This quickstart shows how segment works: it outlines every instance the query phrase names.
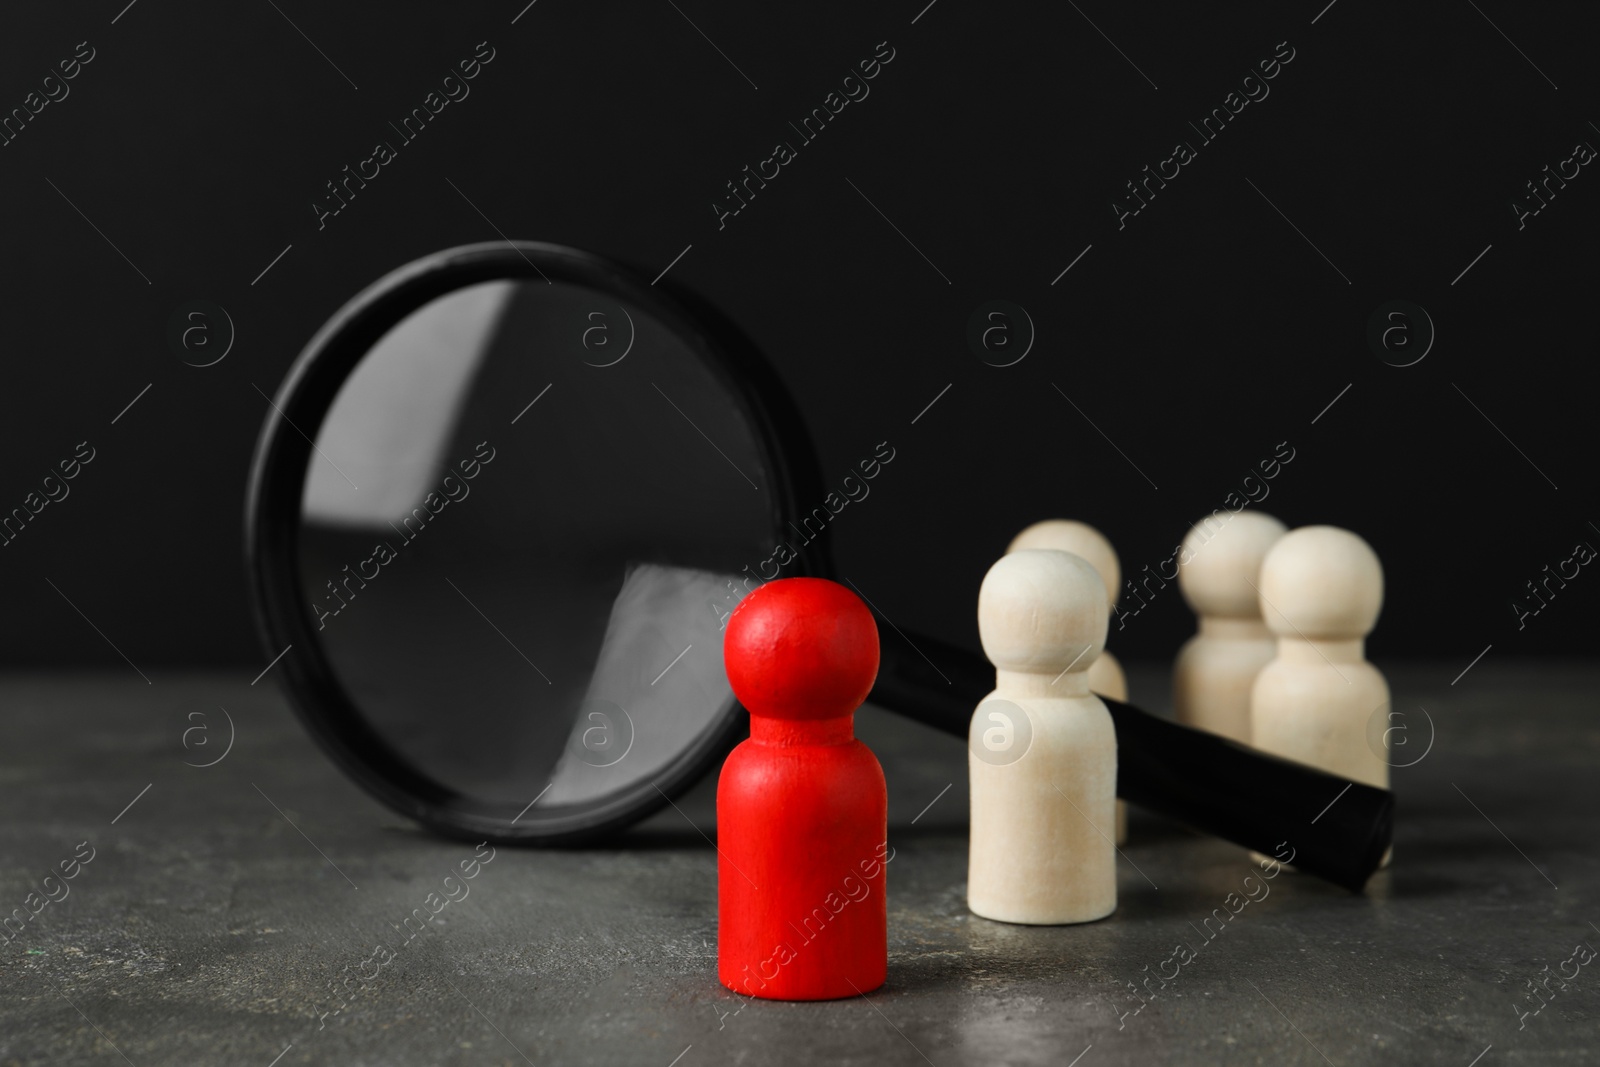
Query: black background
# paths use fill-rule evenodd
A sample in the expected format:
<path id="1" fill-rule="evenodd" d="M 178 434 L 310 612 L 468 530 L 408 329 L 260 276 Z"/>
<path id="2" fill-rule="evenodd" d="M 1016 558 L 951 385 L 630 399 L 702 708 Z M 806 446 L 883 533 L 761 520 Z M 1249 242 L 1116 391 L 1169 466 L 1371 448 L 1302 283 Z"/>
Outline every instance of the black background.
<path id="1" fill-rule="evenodd" d="M 1040 517 L 1080 517 L 1108 533 L 1130 575 L 1166 559 L 1190 522 L 1213 509 L 1283 440 L 1296 450 L 1262 507 L 1292 525 L 1333 522 L 1366 536 L 1385 562 L 1389 599 L 1369 647 L 1375 658 L 1591 654 L 1596 579 L 1585 571 L 1521 631 L 1509 602 L 1582 539 L 1600 546 L 1593 457 L 1593 252 L 1600 184 L 1589 166 L 1520 231 L 1509 204 L 1526 182 L 1599 136 L 1592 51 L 1599 14 L 1569 5 L 1312 3 L 1205 6 L 927 2 L 743 5 L 720 2 L 346 5 L 99 1 L 7 9 L 0 44 L 0 108 L 10 110 L 85 39 L 95 59 L 0 154 L 4 215 L 0 511 L 9 511 L 84 439 L 97 459 L 0 554 L 0 655 L 12 664 L 125 667 L 197 663 L 257 664 L 239 547 L 247 462 L 270 395 L 306 339 L 348 297 L 400 263 L 442 248 L 504 236 L 574 244 L 657 272 L 687 247 L 671 275 L 716 303 L 763 346 L 806 414 L 830 481 L 888 440 L 897 458 L 833 527 L 841 567 L 893 621 L 972 645 L 977 583 L 1013 534 Z M 456 102 L 320 232 L 312 203 L 483 40 L 496 56 Z M 896 57 L 799 157 L 720 231 L 712 204 L 883 40 Z M 1296 58 L 1120 232 L 1111 202 L 1285 41 Z M 1425 306 L 1439 337 L 1421 364 L 1389 367 L 1365 343 L 1368 315 L 1397 298 Z M 169 318 L 191 299 L 223 305 L 238 330 L 229 358 L 207 369 L 186 366 L 166 342 Z M 966 345 L 968 316 L 992 298 L 1027 308 L 1038 342 L 1015 367 L 988 367 Z M 1123 659 L 1169 657 L 1194 624 L 1173 583 L 1109 640 Z"/>

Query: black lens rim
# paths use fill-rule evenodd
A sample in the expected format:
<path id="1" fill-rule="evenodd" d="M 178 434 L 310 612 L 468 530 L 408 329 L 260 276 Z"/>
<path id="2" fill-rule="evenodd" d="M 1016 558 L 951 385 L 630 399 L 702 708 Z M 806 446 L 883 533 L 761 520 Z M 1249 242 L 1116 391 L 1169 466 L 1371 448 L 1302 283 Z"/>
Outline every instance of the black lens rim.
<path id="1" fill-rule="evenodd" d="M 543 242 L 503 241 L 450 248 L 407 264 L 373 283 L 340 308 L 305 346 L 277 392 L 256 444 L 246 501 L 245 548 L 254 619 L 265 656 L 279 658 L 274 674 L 306 730 L 341 770 L 382 803 L 445 837 L 510 843 L 573 844 L 603 839 L 659 810 L 694 785 L 722 758 L 748 727 L 737 704 L 656 776 L 591 804 L 538 811 L 473 799 L 422 774 L 374 731 L 345 692 L 317 640 L 299 585 L 298 539 L 304 483 L 313 443 L 340 387 L 382 334 L 426 303 L 459 288 L 491 280 L 548 279 L 583 285 L 641 308 L 682 338 L 744 406 L 768 465 L 774 532 L 798 516 L 798 501 L 819 498 L 821 481 L 809 437 L 788 393 L 753 343 L 730 321 L 685 289 L 645 282 L 643 274 L 590 252 Z M 826 536 L 801 547 L 790 575 L 821 575 L 827 571 Z"/>

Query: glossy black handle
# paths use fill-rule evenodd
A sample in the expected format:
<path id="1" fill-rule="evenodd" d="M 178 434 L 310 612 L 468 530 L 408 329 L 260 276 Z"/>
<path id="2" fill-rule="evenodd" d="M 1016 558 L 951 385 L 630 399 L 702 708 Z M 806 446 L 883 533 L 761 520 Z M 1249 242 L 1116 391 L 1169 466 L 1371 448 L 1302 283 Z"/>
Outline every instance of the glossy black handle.
<path id="1" fill-rule="evenodd" d="M 1118 795 L 1129 802 L 1266 855 L 1288 856 L 1297 869 L 1359 892 L 1389 849 L 1392 838 L 1394 799 L 1390 791 L 1355 782 L 1151 715 L 1127 704 L 1102 697 L 1112 716 L 1118 740 Z M 890 632 L 882 643 L 879 676 L 869 699 L 875 704 L 964 739 L 976 706 L 994 687 L 994 668 L 979 655 L 917 634 L 907 643 Z"/>

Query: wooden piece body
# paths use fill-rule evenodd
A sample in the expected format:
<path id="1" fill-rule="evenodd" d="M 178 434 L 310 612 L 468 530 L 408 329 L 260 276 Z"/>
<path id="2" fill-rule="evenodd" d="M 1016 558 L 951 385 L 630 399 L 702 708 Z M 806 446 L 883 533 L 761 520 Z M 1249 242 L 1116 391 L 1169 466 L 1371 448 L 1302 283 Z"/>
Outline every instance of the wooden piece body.
<path id="1" fill-rule="evenodd" d="M 1252 689 L 1258 675 L 1276 656 L 1277 641 L 1261 619 L 1201 618 L 1199 632 L 1182 646 L 1174 666 L 1174 707 L 1178 722 L 1209 731 L 1245 744 L 1253 744 L 1250 715 Z"/>
<path id="2" fill-rule="evenodd" d="M 1278 656 L 1257 675 L 1252 692 L 1253 720 L 1252 744 L 1265 751 L 1312 765 L 1353 780 L 1384 788 L 1389 787 L 1389 764 L 1369 746 L 1367 726 L 1374 711 L 1390 702 L 1389 687 L 1380 671 L 1364 659 L 1361 640 L 1311 642 L 1295 638 L 1280 638 Z"/>
<path id="3" fill-rule="evenodd" d="M 877 989 L 886 980 L 887 952 L 886 863 L 887 807 L 884 777 L 877 759 L 865 745 L 850 736 L 850 721 L 790 722 L 778 720 L 753 726 L 753 737 L 741 743 L 726 760 L 718 784 L 718 976 L 723 985 L 744 995 L 782 1000 L 815 1000 L 851 997 Z M 776 731 L 763 726 L 801 729 Z"/>
<path id="4" fill-rule="evenodd" d="M 1028 751 L 1014 762 L 997 766 L 985 762 L 973 753 L 992 723 L 984 717 L 982 704 L 973 721 L 969 750 L 971 801 L 971 842 L 969 854 L 968 905 L 975 914 L 1008 923 L 1059 924 L 1091 921 L 1110 915 L 1116 908 L 1115 853 L 1111 838 L 1115 816 L 1116 739 L 1109 712 L 1089 690 L 1083 673 L 1068 673 L 1052 688 L 1048 674 L 1012 675 L 1002 671 L 997 688 L 986 701 L 1006 701 L 1028 714 L 1032 736 Z"/>

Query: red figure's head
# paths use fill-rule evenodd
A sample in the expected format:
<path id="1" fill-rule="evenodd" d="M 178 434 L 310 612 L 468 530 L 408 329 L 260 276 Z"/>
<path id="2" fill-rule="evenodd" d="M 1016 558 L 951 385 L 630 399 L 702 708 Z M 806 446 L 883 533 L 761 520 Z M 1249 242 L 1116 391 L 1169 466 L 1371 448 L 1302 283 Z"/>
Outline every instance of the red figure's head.
<path id="1" fill-rule="evenodd" d="M 769 582 L 743 598 L 728 620 L 724 642 L 725 670 L 736 697 L 754 715 L 793 720 L 818 720 L 851 715 L 867 697 L 876 678 L 879 661 L 878 633 L 871 612 L 855 594 L 839 584 L 819 578 L 792 578 Z"/>

